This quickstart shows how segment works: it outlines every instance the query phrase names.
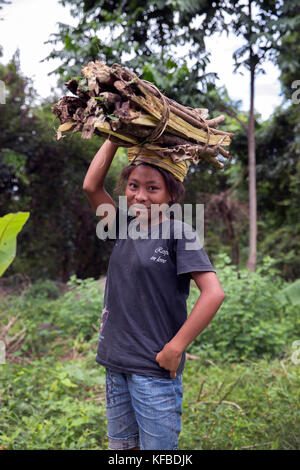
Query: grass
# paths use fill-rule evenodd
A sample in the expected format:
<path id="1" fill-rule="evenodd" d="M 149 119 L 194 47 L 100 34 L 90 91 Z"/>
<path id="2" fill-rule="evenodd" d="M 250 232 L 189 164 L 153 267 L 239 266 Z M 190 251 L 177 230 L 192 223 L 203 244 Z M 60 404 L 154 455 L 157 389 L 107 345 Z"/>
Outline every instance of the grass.
<path id="1" fill-rule="evenodd" d="M 14 316 L 20 315 L 7 333 L 6 340 L 12 340 L 21 330 L 26 331 L 13 342 L 5 364 L 0 364 L 0 449 L 107 449 L 105 402 L 105 369 L 95 362 L 98 333 L 97 329 L 99 294 L 103 296 L 103 289 L 95 282 L 80 283 L 77 289 L 71 287 L 67 294 L 57 296 L 52 292 L 53 299 L 38 293 L 3 298 L 0 314 L 1 324 L 6 325 Z M 291 359 L 292 351 L 282 357 L 270 360 L 263 357 L 253 360 L 245 359 L 238 362 L 225 362 L 222 357 L 207 358 L 203 351 L 197 359 L 187 359 L 183 377 L 184 396 L 183 401 L 182 428 L 179 441 L 179 450 L 220 450 L 267 449 L 300 450 L 299 424 L 300 420 L 300 364 L 294 364 Z M 85 292 L 87 292 L 89 302 L 85 301 Z"/>
<path id="2" fill-rule="evenodd" d="M 179 444 L 179 449 L 229 449 L 233 450 L 250 449 L 299 449 L 299 414 L 300 367 L 289 362 L 275 360 L 270 363 L 263 360 L 253 363 L 222 365 L 203 364 L 202 360 L 187 360 L 183 382 L 184 390 L 182 428 Z M 54 357 L 37 358 L 27 365 L 15 364 L 2 365 L 0 392 L 1 400 L 0 447 L 10 449 L 107 449 L 105 406 L 105 379 L 104 368 L 97 365 L 94 361 L 94 354 L 90 350 L 88 357 L 75 360 L 56 361 Z"/>
<path id="3" fill-rule="evenodd" d="M 233 450 L 250 449 L 260 450 L 281 449 L 300 449 L 299 421 L 300 413 L 299 400 L 300 370 L 299 365 L 292 364 L 290 359 L 269 361 L 261 360 L 254 363 L 244 363 L 225 365 L 204 365 L 198 361 L 188 362 L 184 378 L 183 429 L 180 443 L 181 449 L 229 449 Z"/>

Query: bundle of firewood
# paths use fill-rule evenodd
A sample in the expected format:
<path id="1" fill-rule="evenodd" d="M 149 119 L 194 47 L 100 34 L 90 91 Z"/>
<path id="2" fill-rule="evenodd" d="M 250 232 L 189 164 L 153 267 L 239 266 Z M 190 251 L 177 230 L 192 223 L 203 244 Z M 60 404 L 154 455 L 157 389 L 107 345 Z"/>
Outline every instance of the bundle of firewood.
<path id="1" fill-rule="evenodd" d="M 210 120 L 207 119 L 208 109 L 185 107 L 163 95 L 157 87 L 148 81 L 140 79 L 137 75 L 119 64 L 115 64 L 111 67 L 106 66 L 103 62 L 96 61 L 89 63 L 81 69 L 83 77 L 76 77 L 65 83 L 74 96 L 64 96 L 53 107 L 53 112 L 59 119 L 61 124 L 57 130 L 57 139 L 64 137 L 63 132 L 82 132 L 82 138 L 89 138 L 94 134 L 107 138 L 123 147 L 136 147 L 147 148 L 162 157 L 171 157 L 173 161 L 179 161 L 190 158 L 196 165 L 200 160 L 208 161 L 219 169 L 225 166 L 217 158 L 219 154 L 231 160 L 229 153 L 222 146 L 229 146 L 233 134 L 217 129 L 218 125 L 226 118 L 222 115 Z"/>

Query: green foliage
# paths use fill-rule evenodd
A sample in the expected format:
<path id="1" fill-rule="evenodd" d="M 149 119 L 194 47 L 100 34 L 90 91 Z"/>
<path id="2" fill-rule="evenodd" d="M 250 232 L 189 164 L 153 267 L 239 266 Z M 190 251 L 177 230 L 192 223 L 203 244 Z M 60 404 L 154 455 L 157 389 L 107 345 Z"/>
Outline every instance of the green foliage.
<path id="1" fill-rule="evenodd" d="M 2 275 L 15 258 L 16 252 L 16 238 L 23 226 L 26 222 L 30 214 L 27 212 L 18 212 L 20 213 L 12 214 L 10 213 L 0 218 L 0 277 Z"/>
<path id="2" fill-rule="evenodd" d="M 229 264 L 231 259 L 226 255 L 220 255 L 215 264 L 217 274 L 226 295 L 225 299 L 216 315 L 208 326 L 189 347 L 190 353 L 213 359 L 220 358 L 225 362 L 231 362 L 256 359 L 261 357 L 268 358 L 282 357 L 285 353 L 287 348 L 293 341 L 300 337 L 300 324 L 297 306 L 282 305 L 277 295 L 285 285 L 284 281 L 278 275 L 278 271 L 273 266 L 274 260 L 268 256 L 264 257 L 262 265 L 254 272 L 244 269 L 237 271 L 235 266 Z M 196 301 L 199 291 L 194 291 L 188 300 L 189 312 Z"/>
<path id="3" fill-rule="evenodd" d="M 198 31 L 197 43 L 203 47 L 197 50 L 197 59 L 193 67 L 193 76 L 188 80 L 189 73 L 187 69 L 185 56 L 179 58 L 177 54 L 172 52 L 172 46 L 184 45 L 188 41 L 186 24 L 179 24 L 177 18 L 177 13 L 187 8 L 186 2 L 162 2 L 155 0 L 146 0 L 141 7 L 140 2 L 128 0 L 121 3 L 114 0 L 105 1 L 94 0 L 78 4 L 77 0 L 63 0 L 63 6 L 69 6 L 72 14 L 78 23 L 74 26 L 59 23 L 59 33 L 52 35 L 48 42 L 55 47 L 63 43 L 64 47 L 60 49 L 55 48 L 45 60 L 60 58 L 60 66 L 52 72 L 60 74 L 60 84 L 74 76 L 80 74 L 81 67 L 90 60 L 103 60 L 110 66 L 115 62 L 121 63 L 139 74 L 143 74 L 143 79 L 150 80 L 155 76 L 156 84 L 172 96 L 189 96 L 188 88 L 192 87 L 196 90 L 197 81 L 201 79 L 203 86 L 208 82 L 214 80 L 216 74 L 212 73 L 201 75 L 209 59 L 203 41 L 204 31 Z M 209 1 L 205 3 L 200 10 L 210 9 Z M 196 6 L 194 2 L 189 2 L 189 8 Z"/>
<path id="4" fill-rule="evenodd" d="M 295 80 L 299 80 L 300 47 L 299 38 L 300 23 L 299 6 L 297 0 L 291 0 L 288 2 L 283 2 L 282 6 L 282 10 L 286 18 L 282 24 L 280 30 L 284 29 L 285 33 L 281 40 L 281 44 L 277 58 L 277 63 L 281 73 L 280 78 L 283 92 L 286 98 L 290 99 L 293 91 L 290 87 Z"/>
<path id="5" fill-rule="evenodd" d="M 14 311 L 22 312 L 21 320 L 13 327 L 12 334 L 16 334 L 25 327 L 26 331 L 26 338 L 22 346 L 21 352 L 26 355 L 51 355 L 53 350 L 57 349 L 61 350 L 67 347 L 71 349 L 75 341 L 79 349 L 87 347 L 87 341 L 95 342 L 99 330 L 101 314 L 101 304 L 103 300 L 103 295 L 99 289 L 99 282 L 92 279 L 80 280 L 73 275 L 67 285 L 69 290 L 60 296 L 57 285 L 50 280 L 38 281 L 24 291 L 23 295 L 12 298 L 2 314 L 2 323 L 8 322 Z M 19 350 L 16 355 L 21 355 Z"/>
<path id="6" fill-rule="evenodd" d="M 30 299 L 30 297 L 33 297 L 34 299 L 38 298 L 43 299 L 41 298 L 52 299 L 56 299 L 60 296 L 60 292 L 58 287 L 53 281 L 47 280 L 37 280 L 37 281 L 32 284 L 32 285 L 25 289 L 24 294 L 24 299 Z"/>
<path id="7" fill-rule="evenodd" d="M 268 360 L 259 360 L 242 364 L 213 363 L 204 357 L 198 360 L 188 361 L 183 380 L 184 392 L 183 405 L 182 432 L 180 436 L 180 449 L 211 450 L 275 450 L 280 449 L 295 450 L 300 448 L 298 431 L 299 411 L 299 402 L 300 368 L 289 361 Z"/>
<path id="8" fill-rule="evenodd" d="M 25 174 L 24 175 L 25 172 L 26 156 L 22 154 L 9 149 L 2 148 L 3 160 L 4 163 L 13 167 L 16 176 L 23 184 L 28 185 L 29 181 Z"/>
<path id="9" fill-rule="evenodd" d="M 53 318 L 57 327 L 74 335 L 74 336 L 80 334 L 86 340 L 90 340 L 94 332 L 98 330 L 98 322 L 101 316 L 100 311 L 100 306 L 99 301 L 101 297 L 99 293 L 99 283 L 91 278 L 83 280 L 77 278 L 74 274 L 66 284 L 72 289 L 64 295 L 55 306 Z"/>
<path id="10" fill-rule="evenodd" d="M 300 324 L 297 311 L 290 303 L 283 307 L 273 294 L 287 283 L 280 279 L 271 259 L 266 257 L 258 273 L 241 270 L 239 279 L 228 257 L 223 255 L 218 258 L 217 272 L 227 297 L 216 317 L 187 351 L 199 355 L 197 360 L 187 360 L 183 377 L 184 389 L 182 427 L 179 443 L 179 449 L 300 449 L 298 436 L 300 375 L 299 365 L 292 364 L 293 341 L 300 337 Z M 6 364 L 1 365 L 0 447 L 11 449 L 107 449 L 105 401 L 105 370 L 95 362 L 103 294 L 98 282 L 91 279 L 81 280 L 73 276 L 68 284 L 69 291 L 53 300 L 51 282 L 37 283 L 26 290 L 24 295 L 7 297 L 0 307 L 1 323 L 6 324 L 18 311 L 23 313 L 10 332 L 11 337 L 25 327 L 26 337 L 22 348 L 9 357 Z M 192 287 L 189 302 L 189 309 L 197 299 L 199 289 Z M 280 332 L 273 327 L 280 324 Z"/>
<path id="11" fill-rule="evenodd" d="M 285 279 L 294 280 L 300 277 L 300 240 L 299 236 L 300 228 L 299 212 L 300 182 L 300 148 L 297 136 L 299 119 L 299 106 L 292 105 L 287 107 L 278 107 L 270 120 L 262 126 L 257 135 L 258 150 L 257 155 L 257 186 L 259 219 L 258 250 L 271 256 L 276 259 L 276 266 L 281 272 Z"/>
<path id="12" fill-rule="evenodd" d="M 5 84 L 6 98 L 5 96 L 6 105 L 1 105 L 0 120 L 0 166 L 1 178 L 0 185 L 1 189 L 0 200 L 0 215 L 11 212 L 25 211 L 29 209 L 29 201 L 27 197 L 26 190 L 29 185 L 29 180 L 26 173 L 26 163 L 28 156 L 28 151 L 30 147 L 37 122 L 35 117 L 31 113 L 31 107 L 36 94 L 32 86 L 32 81 L 21 73 L 20 66 L 19 50 L 17 50 L 13 56 L 11 61 L 5 66 L 0 63 L 0 78 Z"/>
<path id="13" fill-rule="evenodd" d="M 30 81 L 21 74 L 18 52 L 7 66 L 0 65 L 0 79 L 4 80 L 8 94 L 0 115 L 0 149 L 1 192 L 0 207 L 6 211 L 30 210 L 32 217 L 24 228 L 19 254 L 8 273 L 23 272 L 36 280 L 23 294 L 5 299 L 0 307 L 1 324 L 7 325 L 11 318 L 20 315 L 8 333 L 11 338 L 25 330 L 25 338 L 17 351 L 8 354 L 8 363 L 1 366 L 0 447 L 12 449 L 95 449 L 107 447 L 105 415 L 105 371 L 95 364 L 95 359 L 103 295 L 95 278 L 106 271 L 110 250 L 109 242 L 99 244 L 95 234 L 95 219 L 82 191 L 82 183 L 89 164 L 102 142 L 97 137 L 84 142 L 76 135 L 57 143 L 51 106 L 60 97 L 52 96 L 39 106 L 31 107 L 35 94 Z M 300 336 L 298 286 L 284 281 L 300 278 L 299 239 L 299 106 L 281 106 L 270 121 L 263 123 L 256 122 L 257 152 L 258 239 L 258 267 L 255 274 L 242 268 L 247 252 L 248 229 L 240 218 L 235 222 L 239 229 L 240 267 L 230 265 L 230 246 L 224 220 L 217 224 L 214 216 L 208 222 L 207 240 L 226 298 L 212 322 L 187 349 L 200 357 L 196 360 L 187 360 L 184 377 L 183 423 L 179 449 L 299 449 L 299 367 L 290 360 L 293 346 Z M 247 60 L 247 46 L 242 46 L 235 54 L 236 62 L 248 66 L 276 56 L 281 69 L 285 96 L 290 99 L 292 81 L 299 78 L 298 37 L 299 14 L 295 0 L 284 2 L 276 13 L 273 5 L 261 1 L 259 22 L 250 24 L 245 6 L 238 2 L 225 2 L 229 9 L 234 8 L 231 24 L 226 23 L 223 10 L 224 2 L 168 1 L 149 0 L 142 6 L 136 0 L 123 2 L 95 0 L 62 0 L 63 5 L 71 6 L 78 23 L 75 28 L 61 23 L 52 43 L 57 46 L 62 40 L 63 49 L 51 53 L 49 58 L 60 58 L 60 83 L 80 73 L 81 66 L 91 60 L 102 59 L 110 65 L 121 62 L 149 81 L 153 81 L 170 97 L 188 106 L 209 108 L 211 117 L 223 108 L 230 109 L 242 122 L 247 123 L 247 115 L 240 111 L 240 104 L 231 100 L 225 89 L 217 89 L 214 84 L 216 73 L 206 74 L 205 68 L 209 61 L 204 42 L 205 34 L 235 28 L 244 34 L 248 44 L 260 44 L 256 54 Z M 233 187 L 234 203 L 241 205 L 248 203 L 247 182 L 247 134 L 233 119 L 227 117 L 226 129 L 236 133 L 233 143 L 234 165 L 219 173 L 203 164 L 193 170 L 186 181 L 187 203 L 209 202 L 209 198 Z M 127 163 L 127 150 L 119 149 L 106 178 L 106 188 L 111 195 L 121 170 Z M 69 281 L 67 294 L 59 295 L 57 285 L 48 278 Z M 187 56 L 178 57 L 170 51 L 189 42 Z M 199 290 L 193 286 L 188 302 L 190 312 L 199 295 Z M 282 300 L 284 294 L 293 291 L 291 302 Z M 101 34 L 105 29 L 111 31 L 108 40 Z M 187 67 L 190 58 L 196 58 L 195 65 Z M 280 41 L 272 41 L 277 30 Z M 201 30 L 194 20 L 201 18 Z"/>
<path id="14" fill-rule="evenodd" d="M 7 66 L 0 65 L 0 79 L 5 81 L 8 104 L 0 109 L 0 165 L 1 177 L 0 216 L 9 211 L 31 210 L 31 217 L 22 234 L 18 256 L 6 272 L 6 276 L 22 273 L 34 280 L 51 278 L 67 282 L 72 273 L 79 277 L 98 277 L 106 272 L 112 243 L 99 241 L 95 233 L 97 220 L 82 189 L 82 183 L 89 164 L 103 141 L 98 138 L 83 140 L 76 134 L 57 142 L 55 136 L 56 123 L 50 108 L 59 97 L 53 96 L 40 105 L 33 107 L 35 93 L 30 80 L 21 74 L 18 51 Z M 58 70 L 62 81 L 73 76 L 80 76 L 81 66 L 91 59 L 103 59 L 110 65 L 124 56 L 123 63 L 137 72 L 141 77 L 154 82 L 171 98 L 191 107 L 207 107 L 212 118 L 227 109 L 243 123 L 247 123 L 248 115 L 240 110 L 240 102 L 231 100 L 225 88 L 216 88 L 214 82 L 217 74 L 206 74 L 205 69 L 210 57 L 205 51 L 204 34 L 228 30 L 236 24 L 222 24 L 223 2 L 160 2 L 150 0 L 142 7 L 137 1 L 115 2 L 65 0 L 63 4 L 70 7 L 78 21 L 78 26 L 60 25 L 60 34 L 52 36 L 54 45 L 62 39 L 65 47 L 58 53 L 63 62 Z M 285 279 L 292 281 L 300 277 L 298 205 L 299 195 L 299 106 L 294 105 L 277 110 L 272 119 L 262 124 L 256 115 L 258 234 L 258 265 L 263 254 L 268 254 L 274 258 Z M 205 210 L 211 200 L 232 190 L 233 199 L 228 197 L 229 217 L 224 207 L 218 218 L 206 212 L 207 245 L 214 258 L 220 252 L 228 253 L 240 269 L 244 266 L 248 256 L 248 183 L 247 134 L 237 120 L 227 115 L 225 129 L 236 133 L 230 148 L 234 161 L 220 172 L 204 163 L 192 167 L 185 181 L 186 193 L 185 203 L 205 203 Z M 299 17 L 293 0 L 282 6 L 282 26 L 278 21 L 278 28 L 283 33 L 282 48 L 286 61 L 291 43 L 283 38 L 297 38 L 297 31 L 286 31 L 287 25 L 294 29 Z M 114 188 L 122 169 L 128 162 L 126 149 L 119 149 L 106 178 L 106 190 L 117 198 Z M 174 54 L 174 46 L 182 45 L 191 40 L 187 56 Z M 227 2 L 228 9 L 239 3 L 238 12 L 247 16 L 245 7 L 238 2 Z M 105 38 L 99 33 L 110 27 L 111 37 Z M 255 33 L 250 41 L 258 41 L 259 37 Z M 230 217 L 235 234 L 228 227 Z M 270 21 L 271 5 L 265 21 Z M 197 25 L 201 16 L 201 31 Z M 197 58 L 195 62 L 188 60 L 193 56 Z M 262 11 L 269 5 L 262 3 Z"/>
<path id="15" fill-rule="evenodd" d="M 30 81 L 21 74 L 18 53 L 7 66 L 0 65 L 0 79 L 5 81 L 7 92 L 7 104 L 1 108 L 0 119 L 0 169 L 1 175 L 0 216 L 9 212 L 30 211 L 31 216 L 23 231 L 19 241 L 18 256 L 6 272 L 5 277 L 21 272 L 33 281 L 48 278 L 62 280 L 66 282 L 73 273 L 82 276 L 97 276 L 106 269 L 112 244 L 105 245 L 96 237 L 96 225 L 97 219 L 91 208 L 82 188 L 84 177 L 90 163 L 103 141 L 96 137 L 85 142 L 79 135 L 73 135 L 66 141 L 56 142 L 55 127 L 51 106 L 58 98 L 54 97 L 35 107 L 32 104 L 33 91 L 30 87 Z M 109 191 L 113 190 L 116 180 L 116 171 L 121 172 L 124 152 L 120 151 L 116 157 L 107 176 L 107 186 Z M 20 114 L 20 105 L 23 110 Z"/>
<path id="16" fill-rule="evenodd" d="M 219 450 L 241 450 L 247 448 L 255 450 L 273 450 L 277 449 L 294 450 L 299 449 L 298 423 L 299 411 L 300 369 L 288 361 L 281 363 L 277 359 L 272 362 L 262 360 L 246 364 L 213 364 L 205 363 L 201 360 L 187 361 L 183 378 L 184 395 L 183 402 L 182 427 L 179 442 L 179 449 Z M 53 450 L 68 449 L 107 449 L 105 401 L 105 371 L 88 358 L 84 360 L 60 361 L 53 357 L 34 360 L 29 365 L 10 364 L 2 365 L 0 389 L 1 398 L 0 421 L 0 440 L 2 448 L 34 450 L 45 449 Z"/>
<path id="17" fill-rule="evenodd" d="M 215 264 L 218 277 L 226 294 L 225 300 L 210 324 L 188 348 L 188 352 L 214 360 L 230 362 L 253 360 L 263 357 L 268 358 L 282 357 L 291 343 L 300 337 L 300 321 L 298 313 L 298 306 L 287 302 L 282 304 L 279 293 L 290 284 L 278 276 L 278 272 L 273 266 L 274 260 L 266 256 L 262 266 L 254 273 L 244 269 L 238 271 L 230 264 L 230 257 L 221 254 Z M 22 350 L 27 354 L 47 354 L 57 347 L 60 342 L 62 347 L 76 340 L 80 349 L 84 350 L 86 342 L 96 343 L 100 324 L 103 295 L 99 289 L 99 282 L 89 278 L 84 280 L 72 276 L 68 283 L 69 291 L 57 297 L 57 289 L 51 281 L 38 282 L 26 290 L 24 295 L 13 300 L 10 308 L 6 308 L 6 315 L 10 315 L 15 310 L 22 311 L 22 324 L 12 332 L 16 333 L 26 325 L 27 335 Z M 193 286 L 188 301 L 188 312 L 192 309 L 199 295 L 199 290 Z"/>
<path id="18" fill-rule="evenodd" d="M 278 297 L 279 299 L 283 304 L 287 303 L 291 303 L 291 304 L 296 306 L 300 306 L 300 279 L 298 279 L 298 280 L 284 288 L 283 290 L 279 292 Z"/>
<path id="19" fill-rule="evenodd" d="M 2 366 L 0 390 L 1 396 L 1 413 L 0 436 L 1 448 L 34 450 L 49 449 L 92 449 L 103 448 L 106 440 L 105 417 L 105 376 L 89 359 L 83 362 L 73 361 L 61 363 L 50 358 L 41 360 L 33 360 L 29 366 L 19 366 L 14 364 Z"/>

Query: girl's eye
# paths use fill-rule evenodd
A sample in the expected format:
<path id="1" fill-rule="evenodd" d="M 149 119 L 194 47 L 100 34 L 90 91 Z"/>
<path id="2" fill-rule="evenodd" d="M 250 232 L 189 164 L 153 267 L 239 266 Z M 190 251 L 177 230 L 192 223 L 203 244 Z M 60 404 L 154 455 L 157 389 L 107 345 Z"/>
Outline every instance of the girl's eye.
<path id="1" fill-rule="evenodd" d="M 159 189 L 157 187 L 153 186 L 149 186 L 150 191 L 152 187 L 152 191 L 153 190 Z M 132 183 L 129 183 L 129 187 L 133 187 L 132 188 L 136 187 L 136 184 Z"/>

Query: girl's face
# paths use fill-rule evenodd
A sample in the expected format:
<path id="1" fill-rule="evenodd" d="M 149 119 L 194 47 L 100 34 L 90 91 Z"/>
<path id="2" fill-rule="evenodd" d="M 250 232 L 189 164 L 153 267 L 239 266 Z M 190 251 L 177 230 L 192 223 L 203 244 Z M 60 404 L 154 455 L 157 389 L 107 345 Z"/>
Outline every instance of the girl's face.
<path id="1" fill-rule="evenodd" d="M 143 211 L 143 206 L 141 212 L 135 212 L 137 216 L 150 220 L 151 218 L 151 204 L 168 204 L 171 200 L 170 194 L 167 190 L 164 178 L 160 173 L 153 168 L 142 165 L 138 165 L 131 173 L 128 179 L 125 194 L 127 197 L 127 201 L 128 207 L 138 207 L 142 205 L 146 206 L 146 212 Z"/>

